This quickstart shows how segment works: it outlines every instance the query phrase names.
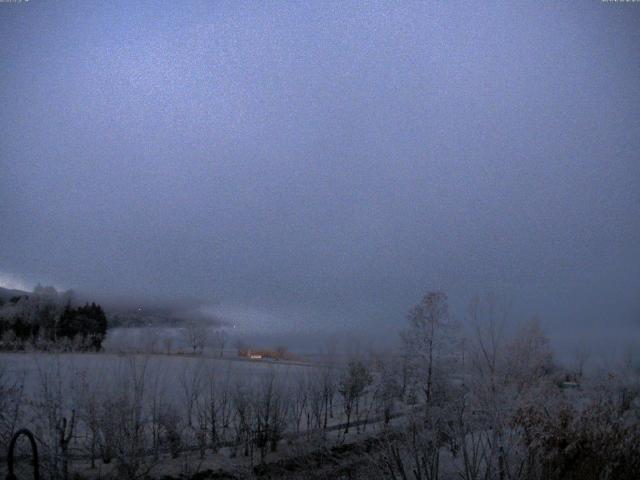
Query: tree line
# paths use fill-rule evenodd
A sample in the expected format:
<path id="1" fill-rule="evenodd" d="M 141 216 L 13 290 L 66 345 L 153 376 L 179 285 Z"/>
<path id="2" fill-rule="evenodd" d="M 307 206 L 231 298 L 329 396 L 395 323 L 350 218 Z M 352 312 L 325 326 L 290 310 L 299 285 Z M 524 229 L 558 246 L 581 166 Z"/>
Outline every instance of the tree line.
<path id="1" fill-rule="evenodd" d="M 103 308 L 94 302 L 74 307 L 72 291 L 60 293 L 53 287 L 43 287 L 38 285 L 32 293 L 14 296 L 5 301 L 0 299 L 0 348 L 7 350 L 23 350 L 28 347 L 45 350 L 56 349 L 99 350 L 107 332 L 107 319 Z"/>

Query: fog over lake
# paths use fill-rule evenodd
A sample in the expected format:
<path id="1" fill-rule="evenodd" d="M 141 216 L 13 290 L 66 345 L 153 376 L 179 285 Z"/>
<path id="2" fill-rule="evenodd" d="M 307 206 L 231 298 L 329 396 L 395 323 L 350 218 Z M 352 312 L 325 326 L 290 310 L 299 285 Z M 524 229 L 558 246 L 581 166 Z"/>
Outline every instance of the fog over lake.
<path id="1" fill-rule="evenodd" d="M 454 316 L 464 321 L 471 298 L 492 291 L 508 300 L 513 323 L 537 315 L 560 347 L 583 341 L 605 349 L 635 341 L 628 333 L 640 323 L 640 64 L 638 57 L 640 10 L 601 2 L 464 6 L 446 3 L 325 2 L 248 4 L 205 2 L 147 4 L 117 1 L 98 4 L 33 1 L 0 9 L 0 56 L 7 67 L 0 72 L 0 124 L 3 134 L 0 162 L 0 286 L 31 288 L 37 283 L 73 290 L 106 303 L 115 299 L 150 304 L 190 303 L 263 335 L 312 336 L 319 332 L 351 331 L 385 340 L 403 321 L 408 310 L 428 290 L 447 291 Z"/>

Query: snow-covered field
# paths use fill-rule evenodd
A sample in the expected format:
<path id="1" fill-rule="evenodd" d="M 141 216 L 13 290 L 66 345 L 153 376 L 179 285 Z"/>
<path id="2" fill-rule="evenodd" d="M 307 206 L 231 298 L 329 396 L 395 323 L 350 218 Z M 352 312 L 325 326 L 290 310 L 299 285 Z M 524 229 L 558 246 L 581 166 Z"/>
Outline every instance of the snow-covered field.
<path id="1" fill-rule="evenodd" d="M 251 382 L 273 372 L 280 378 L 290 380 L 315 367 L 291 363 L 248 360 L 236 358 L 217 358 L 213 356 L 148 354 L 74 353 L 65 353 L 55 354 L 39 352 L 27 353 L 0 353 L 0 370 L 4 370 L 5 374 L 16 379 L 24 379 L 25 395 L 28 399 L 37 393 L 38 387 L 44 376 L 55 377 L 60 373 L 62 382 L 68 387 L 81 388 L 80 381 L 105 385 L 123 379 L 123 376 L 131 375 L 133 366 L 139 372 L 145 371 L 146 381 L 159 381 L 167 392 L 178 390 L 182 381 L 197 372 L 204 377 L 214 376 L 219 380 L 228 380 L 231 384 Z"/>

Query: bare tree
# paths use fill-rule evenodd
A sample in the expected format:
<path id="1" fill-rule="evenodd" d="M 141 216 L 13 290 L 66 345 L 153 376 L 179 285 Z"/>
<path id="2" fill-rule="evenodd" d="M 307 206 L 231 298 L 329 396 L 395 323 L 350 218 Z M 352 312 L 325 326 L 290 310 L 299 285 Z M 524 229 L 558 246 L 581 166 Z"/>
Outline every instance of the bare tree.
<path id="1" fill-rule="evenodd" d="M 554 369 L 553 356 L 549 340 L 543 331 L 538 319 L 534 317 L 520 325 L 515 334 L 508 343 L 504 353 L 508 361 L 508 380 L 514 383 L 520 392 L 534 386 Z"/>
<path id="2" fill-rule="evenodd" d="M 272 451 L 276 451 L 278 442 L 281 438 L 282 434 L 287 423 L 288 403 L 284 395 L 285 391 L 275 368 L 271 368 L 268 372 L 261 376 L 253 391 L 252 399 L 254 416 L 253 431 L 254 441 L 259 450 L 261 462 L 264 462 L 265 457 L 268 447 Z"/>
<path id="3" fill-rule="evenodd" d="M 207 378 L 206 406 L 207 419 L 210 431 L 209 438 L 211 448 L 215 451 L 218 449 L 220 442 L 226 440 L 227 434 L 230 427 L 232 411 L 232 402 L 230 389 L 231 375 L 231 368 L 230 364 L 223 375 L 218 376 L 216 368 L 209 370 Z"/>
<path id="4" fill-rule="evenodd" d="M 192 349 L 192 353 L 202 353 L 207 342 L 207 330 L 204 325 L 194 322 L 188 322 L 183 330 L 184 336 L 188 346 Z"/>
<path id="5" fill-rule="evenodd" d="M 214 339 L 214 344 L 217 350 L 219 358 L 222 358 L 224 354 L 224 349 L 227 342 L 227 334 L 222 328 L 215 330 Z"/>
<path id="6" fill-rule="evenodd" d="M 313 430 L 325 430 L 328 415 L 329 403 L 328 399 L 329 391 L 326 380 L 327 376 L 326 371 L 319 372 L 315 370 L 309 373 L 310 377 L 308 384 L 307 402 L 305 408 L 307 438 L 308 440 Z"/>
<path id="7" fill-rule="evenodd" d="M 320 376 L 320 384 L 322 400 L 322 406 L 321 411 L 324 416 L 322 423 L 322 427 L 323 431 L 327 429 L 329 418 L 333 418 L 333 403 L 337 388 L 336 369 L 332 362 L 327 367 L 322 368 Z"/>
<path id="8" fill-rule="evenodd" d="M 310 382 L 314 381 L 314 378 L 309 375 L 307 371 L 305 374 L 299 374 L 295 376 L 292 383 L 289 387 L 290 391 L 289 396 L 291 399 L 291 413 L 296 434 L 299 433 L 302 419 L 307 409 L 310 393 Z"/>
<path id="9" fill-rule="evenodd" d="M 76 377 L 75 372 L 66 370 L 57 355 L 51 365 L 45 365 L 37 364 L 38 380 L 35 406 L 43 421 L 40 425 L 41 429 L 38 433 L 44 447 L 44 468 L 48 471 L 50 478 L 66 480 L 69 478 L 70 454 L 69 449 L 76 425 L 76 414 L 73 391 L 78 386 L 73 383 Z"/>
<path id="10" fill-rule="evenodd" d="M 252 397 L 247 384 L 242 383 L 238 380 L 234 385 L 233 394 L 233 403 L 235 411 L 234 421 L 235 437 L 235 448 L 242 447 L 244 456 L 249 456 L 253 466 L 253 435 L 254 415 Z"/>
<path id="11" fill-rule="evenodd" d="M 8 445 L 11 438 L 19 426 L 24 414 L 24 394 L 25 376 L 24 372 L 14 374 L 10 374 L 5 365 L 0 365 L 0 445 Z M 0 453 L 4 455 L 5 451 Z"/>
<path id="12" fill-rule="evenodd" d="M 162 434 L 162 442 L 168 449 L 172 458 L 176 458 L 179 456 L 183 446 L 181 418 L 177 408 L 172 403 L 163 403 L 160 410 L 159 419 L 160 431 Z"/>
<path id="13" fill-rule="evenodd" d="M 409 327 L 401 333 L 406 353 L 408 355 L 410 372 L 415 379 L 422 387 L 428 405 L 432 402 L 434 394 L 434 385 L 444 368 L 446 362 L 452 360 L 448 357 L 457 352 L 458 347 L 453 344 L 457 341 L 455 326 L 450 317 L 446 293 L 441 292 L 430 292 L 423 297 L 422 301 L 411 310 L 408 316 Z"/>
<path id="14" fill-rule="evenodd" d="M 396 400 L 401 397 L 401 386 L 398 380 L 398 370 L 392 359 L 389 359 L 385 362 L 382 358 L 378 358 L 374 370 L 374 383 L 373 400 L 375 401 L 377 409 L 383 414 L 383 421 L 385 426 L 389 424 L 393 411 L 394 405 Z"/>
<path id="15" fill-rule="evenodd" d="M 495 468 L 499 479 L 518 478 L 524 466 L 525 453 L 519 438 L 520 432 L 509 425 L 517 411 L 532 403 L 542 404 L 552 399 L 554 390 L 550 388 L 549 375 L 553 370 L 553 359 L 548 341 L 536 319 L 525 322 L 512 334 L 508 336 L 506 328 L 507 308 L 490 295 L 483 301 L 476 299 L 470 307 L 471 326 L 473 331 L 469 352 L 469 370 L 466 380 L 469 390 L 470 405 L 480 423 L 479 428 L 492 434 L 486 443 L 492 447 L 485 450 L 485 461 L 490 469 Z"/>
<path id="16" fill-rule="evenodd" d="M 472 347 L 469 352 L 471 359 L 469 363 L 472 368 L 470 379 L 471 389 L 473 393 L 474 407 L 483 417 L 484 427 L 492 432 L 491 444 L 493 447 L 490 455 L 486 459 L 489 469 L 494 465 L 496 451 L 500 480 L 504 480 L 506 476 L 505 429 L 508 416 L 503 407 L 513 404 L 509 399 L 504 397 L 508 394 L 504 388 L 504 355 L 507 349 L 505 327 L 507 315 L 506 306 L 498 303 L 495 297 L 489 295 L 483 303 L 480 298 L 475 298 L 470 305 L 470 323 L 474 333 Z"/>
<path id="17" fill-rule="evenodd" d="M 151 379 L 149 393 L 149 419 L 152 447 L 154 457 L 156 460 L 159 456 L 163 430 L 163 415 L 167 408 L 167 403 L 165 402 L 166 392 L 165 393 L 166 385 L 163 381 L 162 371 L 156 364 L 151 373 L 152 377 Z"/>
<path id="18" fill-rule="evenodd" d="M 199 362 L 194 364 L 188 363 L 185 364 L 179 377 L 178 381 L 182 398 L 182 408 L 185 413 L 186 423 L 189 428 L 193 427 L 195 409 L 197 400 L 202 390 L 203 374 L 203 364 Z"/>
<path id="19" fill-rule="evenodd" d="M 78 403 L 78 417 L 84 429 L 85 447 L 90 455 L 91 469 L 96 469 L 95 461 L 97 456 L 100 437 L 99 408 L 100 406 L 100 394 L 97 386 L 88 376 L 86 371 L 81 376 L 81 382 L 80 399 Z"/>
<path id="20" fill-rule="evenodd" d="M 354 412 L 358 415 L 359 411 L 360 400 L 364 393 L 367 387 L 371 384 L 373 380 L 369 371 L 362 361 L 358 360 L 351 360 L 340 377 L 338 391 L 342 398 L 344 411 L 346 416 L 346 421 L 344 433 L 347 434 L 349 431 L 351 419 Z"/>
<path id="21" fill-rule="evenodd" d="M 115 417 L 114 431 L 109 433 L 114 435 L 114 445 L 117 472 L 120 477 L 129 480 L 136 480 L 145 476 L 150 472 L 154 464 L 146 455 L 147 445 L 146 427 L 148 422 L 144 408 L 147 394 L 146 377 L 148 362 L 148 358 L 129 357 L 126 363 L 126 370 L 120 374 L 116 380 L 115 388 L 111 391 L 109 402 L 112 410 L 109 414 Z"/>
<path id="22" fill-rule="evenodd" d="M 170 354 L 172 353 L 173 343 L 173 338 L 170 336 L 166 336 L 162 341 L 164 348 L 165 354 L 169 355 Z"/>
<path id="23" fill-rule="evenodd" d="M 576 347 L 574 351 L 574 361 L 576 380 L 581 381 L 584 376 L 584 371 L 588 361 L 590 357 L 590 351 L 587 346 L 583 343 L 582 343 Z"/>

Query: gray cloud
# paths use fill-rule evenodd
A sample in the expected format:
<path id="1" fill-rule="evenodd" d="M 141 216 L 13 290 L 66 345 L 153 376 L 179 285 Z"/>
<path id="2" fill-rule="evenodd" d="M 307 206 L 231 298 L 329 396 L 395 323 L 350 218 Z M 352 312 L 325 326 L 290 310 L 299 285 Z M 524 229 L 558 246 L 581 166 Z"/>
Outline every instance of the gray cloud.
<path id="1" fill-rule="evenodd" d="M 461 316 L 469 296 L 494 289 L 513 297 L 516 316 L 538 313 L 548 326 L 570 337 L 578 325 L 624 325 L 640 319 L 640 29 L 640 10 L 631 5 L 548 3 L 482 6 L 331 2 L 283 3 L 255 6 L 215 2 L 168 2 L 143 7 L 135 3 L 31 2 L 0 7 L 1 104 L 0 187 L 0 274 L 33 284 L 39 281 L 90 291 L 103 296 L 139 296 L 153 301 L 195 299 L 240 311 L 263 311 L 283 329 L 313 329 L 324 324 L 382 328 L 397 324 L 426 288 L 448 289 Z"/>

